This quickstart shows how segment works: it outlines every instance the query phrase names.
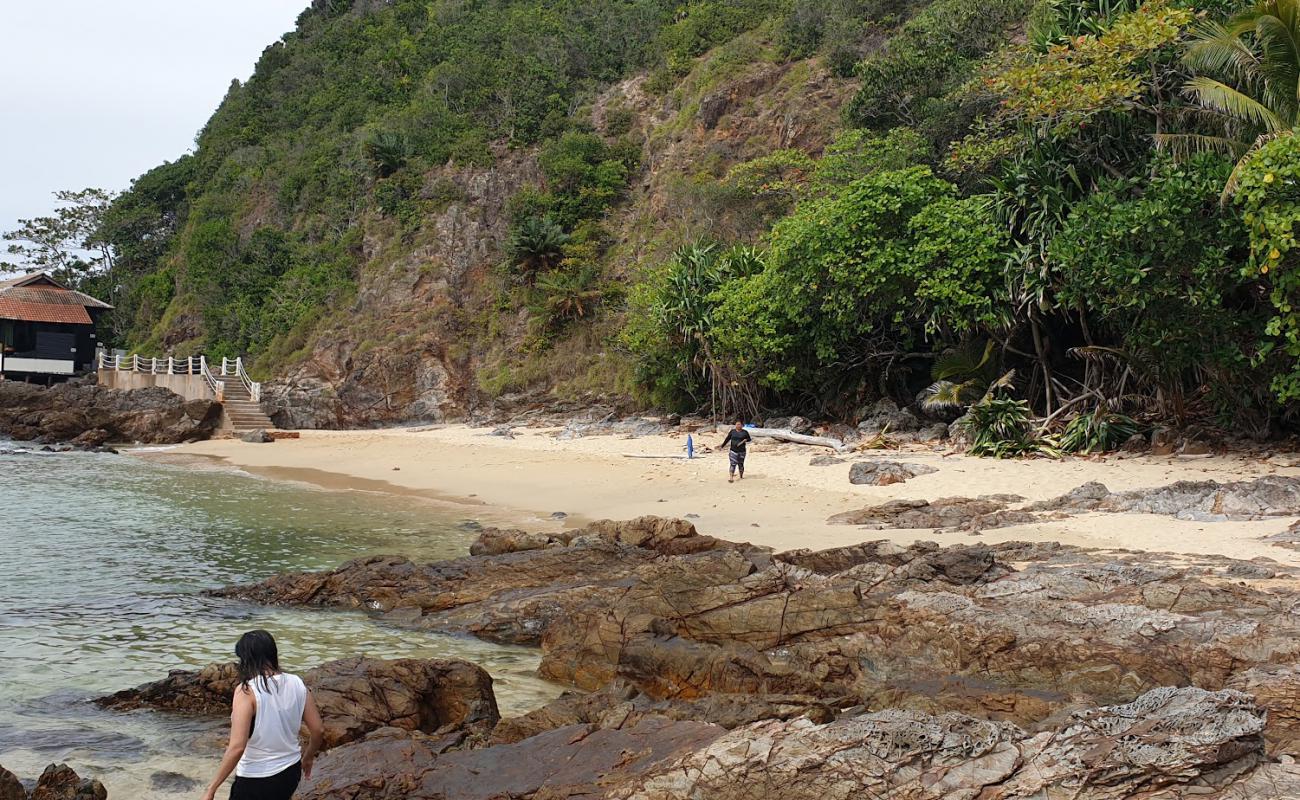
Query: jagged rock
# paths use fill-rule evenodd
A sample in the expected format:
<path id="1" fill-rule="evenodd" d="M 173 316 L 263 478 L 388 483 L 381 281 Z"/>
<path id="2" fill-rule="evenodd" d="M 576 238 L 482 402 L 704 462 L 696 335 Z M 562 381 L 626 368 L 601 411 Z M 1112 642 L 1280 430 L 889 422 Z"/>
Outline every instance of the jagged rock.
<path id="1" fill-rule="evenodd" d="M 273 441 L 272 437 L 268 433 L 265 429 L 257 429 L 241 434 L 240 439 L 245 442 L 252 443 L 269 443 Z"/>
<path id="2" fill-rule="evenodd" d="M 825 703 L 806 696 L 714 694 L 693 700 L 656 700 L 629 686 L 616 685 L 594 693 L 567 692 L 551 702 L 522 716 L 503 720 L 492 732 L 493 744 L 512 743 L 564 726 L 581 724 L 620 728 L 652 715 L 676 720 L 708 722 L 729 729 L 767 719 L 789 719 L 806 716 L 817 722 L 827 722 L 834 718 L 835 710 Z"/>
<path id="3" fill-rule="evenodd" d="M 1251 696 L 1267 711 L 1267 725 L 1264 732 L 1269 755 L 1275 757 L 1286 755 L 1294 757 L 1300 756 L 1300 665 L 1291 664 L 1281 666 L 1253 669 L 1235 675 L 1227 686 Z"/>
<path id="4" fill-rule="evenodd" d="M 1254 479 L 1223 483 L 1212 481 L 1179 481 L 1169 485 L 1147 489 L 1111 492 L 1102 484 L 1094 482 L 1085 484 L 1060 497 L 1026 506 L 1027 511 L 1061 510 L 1077 512 L 1145 513 L 1169 515 L 1182 519 L 1207 520 L 1251 520 L 1300 514 L 1300 478 L 1270 475 Z"/>
<path id="5" fill-rule="evenodd" d="M 318 378 L 297 376 L 269 381 L 262 385 L 261 399 L 263 407 L 278 429 L 333 429 L 342 427 L 343 408 L 340 399 L 333 385 Z"/>
<path id="6" fill-rule="evenodd" d="M 150 788 L 156 791 L 174 794 L 193 792 L 201 787 L 202 783 L 197 779 L 173 771 L 156 771 L 150 775 Z"/>
<path id="7" fill-rule="evenodd" d="M 370 731 L 388 727 L 429 732 L 447 728 L 479 731 L 491 728 L 499 718 L 490 676 L 482 669 L 465 661 L 407 659 L 383 660 L 357 657 L 328 662 L 301 675 L 311 689 L 325 722 L 325 743 L 328 748 L 359 738 Z M 145 708 L 208 715 L 227 715 L 238 678 L 235 664 L 212 664 L 196 672 L 177 670 L 165 679 L 98 699 L 100 706 L 122 710 Z"/>
<path id="8" fill-rule="evenodd" d="M 27 800 L 27 793 L 17 777 L 2 766 L 0 766 L 0 800 Z"/>
<path id="9" fill-rule="evenodd" d="M 1263 716 L 1245 696 L 1230 692 L 1211 693 L 1196 689 L 1159 689 L 1125 705 L 1076 713 L 1063 728 L 1031 737 L 1015 726 L 951 714 L 940 717 L 890 710 L 818 725 L 806 720 L 761 722 L 732 732 L 606 795 L 619 800 L 723 800 L 774 797 L 790 800 L 863 797 L 908 798 L 912 800 L 956 800 L 1069 797 L 1073 800 L 1122 800 L 1171 786 L 1191 786 L 1206 792 L 1227 786 L 1239 773 L 1257 765 Z"/>
<path id="10" fill-rule="evenodd" d="M 389 730 L 380 731 L 359 742 L 331 751 L 320 758 L 312 779 L 304 781 L 295 796 L 302 800 L 497 800 L 501 798 L 600 798 L 607 788 L 625 784 L 671 760 L 698 749 L 722 735 L 725 729 L 704 723 L 648 717 L 623 727 L 566 726 L 514 743 L 477 750 L 450 750 L 448 740 Z"/>
<path id="11" fill-rule="evenodd" d="M 1213 453 L 1213 449 L 1209 444 L 1199 440 L 1193 439 L 1186 439 L 1178 450 L 1181 455 L 1208 455 Z"/>
<path id="12" fill-rule="evenodd" d="M 558 546 L 565 546 L 567 542 L 554 536 L 538 533 L 530 533 L 515 529 L 504 530 L 495 528 L 489 528 L 482 531 L 470 548 L 471 555 L 497 555 L 513 552 L 519 552 Z"/>
<path id="13" fill-rule="evenodd" d="M 1006 496 L 990 495 L 977 498 L 941 498 L 934 501 L 899 499 L 855 511 L 845 512 L 830 517 L 828 523 L 856 525 L 872 529 L 940 529 L 958 531 L 975 531 L 1037 521 L 1039 517 L 1029 512 L 1009 509 L 1008 505 L 1024 498 L 1010 499 Z"/>
<path id="14" fill-rule="evenodd" d="M 852 464 L 848 480 L 855 485 L 866 485 L 881 486 L 904 482 L 909 479 L 921 475 L 933 473 L 939 471 L 931 466 L 884 460 L 879 461 L 863 461 Z"/>
<path id="15" fill-rule="evenodd" d="M 1175 451 L 1177 442 L 1176 436 L 1170 429 L 1163 427 L 1157 427 L 1152 431 L 1151 436 L 1150 453 L 1157 456 L 1166 455 L 1170 455 Z"/>
<path id="16" fill-rule="evenodd" d="M 812 458 L 809 463 L 810 466 L 830 466 L 845 463 L 845 460 L 832 455 L 820 455 Z"/>
<path id="17" fill-rule="evenodd" d="M 81 778 L 68 764 L 51 764 L 44 770 L 30 796 L 30 800 L 107 800 L 107 790 L 98 780 Z"/>
<path id="18" fill-rule="evenodd" d="M 220 424 L 221 406 L 215 402 L 203 400 L 188 401 L 167 389 L 156 387 L 120 391 L 80 382 L 57 384 L 48 388 L 14 381 L 2 381 L 0 385 L 0 434 L 19 440 L 36 439 L 45 442 L 71 441 L 83 437 L 79 444 L 98 446 L 107 440 L 152 443 L 171 443 L 202 440 L 210 437 Z"/>
<path id="19" fill-rule="evenodd" d="M 96 428 L 83 432 L 71 440 L 71 444 L 79 448 L 94 449 L 102 447 L 109 441 L 110 435 L 107 431 L 101 428 Z"/>
<path id="20" fill-rule="evenodd" d="M 865 436 L 872 436 L 886 431 L 891 434 L 902 434 L 915 432 L 921 428 L 920 420 L 909 410 L 900 408 L 892 400 L 884 399 L 879 401 L 864 414 L 857 427 L 859 433 Z"/>

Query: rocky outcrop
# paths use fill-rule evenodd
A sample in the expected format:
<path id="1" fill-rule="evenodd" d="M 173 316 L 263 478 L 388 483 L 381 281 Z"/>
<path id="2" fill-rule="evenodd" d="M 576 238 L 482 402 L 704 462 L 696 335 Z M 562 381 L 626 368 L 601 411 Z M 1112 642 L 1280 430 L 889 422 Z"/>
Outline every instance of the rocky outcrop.
<path id="1" fill-rule="evenodd" d="M 0 381 L 0 434 L 20 440 L 35 440 L 45 442 L 73 442 L 90 448 L 109 442 L 174 443 L 209 438 L 220 424 L 221 406 L 209 400 L 186 400 L 169 390 L 159 387 L 128 390 L 113 390 L 86 383 L 72 382 L 45 387 L 10 381 Z"/>
<path id="2" fill-rule="evenodd" d="M 662 717 L 675 720 L 706 722 L 730 729 L 762 720 L 783 720 L 806 717 L 816 722 L 828 722 L 836 716 L 836 710 L 825 703 L 806 696 L 714 694 L 693 700 L 656 700 L 630 686 L 616 685 L 594 693 L 567 692 L 544 706 L 521 716 L 502 720 L 493 731 L 491 740 L 493 744 L 513 743 L 554 729 L 571 725 L 593 725 L 600 728 L 623 727 L 647 717 Z"/>
<path id="3" fill-rule="evenodd" d="M 654 567 L 661 558 L 685 554 L 745 550 L 765 552 L 747 545 L 736 545 L 698 534 L 689 522 L 652 517 L 623 522 L 599 521 L 581 529 L 556 535 L 557 541 L 571 546 L 513 549 L 538 544 L 537 539 L 486 530 L 475 547 L 481 552 L 503 551 L 421 566 L 401 557 L 372 557 L 348 562 L 332 572 L 285 574 L 250 587 L 234 587 L 217 591 L 215 595 L 267 603 L 367 609 L 385 613 L 388 622 L 411 627 L 470 633 L 493 641 L 537 645 L 548 627 L 570 609 L 598 594 L 617 594 L 631 577 Z"/>
<path id="4" fill-rule="evenodd" d="M 1267 724 L 1264 733 L 1268 746 L 1268 753 L 1272 756 L 1300 757 L 1300 665 L 1289 664 L 1280 666 L 1248 670 L 1234 676 L 1227 684 L 1232 688 L 1254 697 L 1256 701 L 1267 713 Z"/>
<path id="5" fill-rule="evenodd" d="M 329 662 L 302 674 L 303 681 L 311 688 L 325 724 L 325 747 L 334 747 L 384 727 L 432 733 L 443 730 L 486 732 L 499 720 L 491 678 L 483 669 L 464 661 L 407 659 L 383 660 L 356 657 Z M 208 715 L 227 715 L 238 678 L 234 664 L 212 664 L 198 671 L 174 671 L 165 679 L 98 699 L 99 705 L 120 710 L 144 708 Z"/>
<path id="6" fill-rule="evenodd" d="M 853 511 L 833 515 L 828 521 L 832 524 L 854 525 L 873 530 L 896 529 L 927 529 L 974 532 L 985 529 L 1039 521 L 1041 516 L 1027 511 L 1010 509 L 1009 505 L 1025 499 L 1015 495 L 986 495 L 976 498 L 952 497 L 929 501 L 921 499 L 899 499 Z"/>
<path id="7" fill-rule="evenodd" d="M 935 468 L 924 465 L 884 460 L 876 461 L 855 462 L 850 469 L 849 482 L 855 485 L 885 486 L 904 482 L 914 477 L 937 472 Z"/>
<path id="8" fill-rule="evenodd" d="M 935 716 L 890 710 L 818 725 L 806 720 L 764 722 L 738 729 L 607 795 L 618 800 L 740 800 L 758 797 L 779 797 L 783 800 L 824 800 L 828 798 L 893 797 L 921 800 L 1000 800 L 1067 797 L 1077 800 L 1121 800 L 1173 789 L 1202 795 L 1229 787 L 1236 777 L 1259 763 L 1264 716 L 1243 694 L 1192 689 L 1161 689 L 1143 695 L 1130 704 L 1076 713 L 1058 729 L 1030 736 L 1013 725 L 977 720 L 954 714 Z"/>
<path id="9" fill-rule="evenodd" d="M 0 800 L 107 800 L 107 791 L 100 781 L 92 779 L 82 779 L 68 764 L 50 764 L 43 772 L 29 796 L 21 784 L 13 774 L 0 767 Z"/>
<path id="10" fill-rule="evenodd" d="M 1270 475 L 1254 479 L 1223 483 L 1212 481 L 1180 481 L 1160 487 L 1114 492 L 1097 482 L 1087 483 L 1060 497 L 1026 506 L 1026 511 L 1053 511 L 1163 514 L 1181 519 L 1206 521 L 1227 520 L 1254 520 L 1272 517 L 1300 515 L 1300 478 Z"/>
<path id="11" fill-rule="evenodd" d="M 485 749 L 448 751 L 448 740 L 383 730 L 358 743 L 329 752 L 319 760 L 313 778 L 302 783 L 295 797 L 304 800 L 497 800 L 501 798 L 599 798 L 672 760 L 699 749 L 725 732 L 722 728 L 705 723 L 675 721 L 650 716 L 623 727 L 566 726 L 511 744 L 503 744 Z"/>
<path id="12" fill-rule="evenodd" d="M 0 766 L 0 800 L 27 800 L 27 793 L 17 777 L 2 766 Z"/>

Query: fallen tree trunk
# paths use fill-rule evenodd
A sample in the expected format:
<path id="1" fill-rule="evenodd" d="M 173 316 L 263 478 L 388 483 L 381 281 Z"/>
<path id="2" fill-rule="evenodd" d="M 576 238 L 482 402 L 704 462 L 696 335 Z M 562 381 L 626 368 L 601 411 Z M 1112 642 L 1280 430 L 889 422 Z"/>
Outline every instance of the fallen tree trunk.
<path id="1" fill-rule="evenodd" d="M 756 437 L 769 438 L 803 445 L 827 447 L 840 453 L 846 449 L 844 443 L 834 438 L 799 434 L 787 429 L 747 428 L 751 436 Z"/>

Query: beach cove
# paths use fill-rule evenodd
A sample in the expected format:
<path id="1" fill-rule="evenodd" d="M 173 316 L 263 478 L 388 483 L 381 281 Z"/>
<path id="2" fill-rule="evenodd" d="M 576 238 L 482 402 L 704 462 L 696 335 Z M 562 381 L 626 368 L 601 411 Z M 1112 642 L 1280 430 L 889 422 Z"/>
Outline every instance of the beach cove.
<path id="1" fill-rule="evenodd" d="M 684 455 L 686 432 L 632 437 L 622 434 L 559 438 L 562 428 L 514 428 L 510 438 L 492 434 L 494 429 L 450 426 L 353 431 L 301 431 L 301 438 L 262 445 L 221 438 L 142 455 L 167 461 L 238 469 L 268 478 L 417 500 L 484 524 L 540 530 L 572 528 L 597 519 L 627 519 L 648 515 L 689 519 L 703 534 L 785 550 L 830 548 L 883 538 L 903 545 L 922 539 L 947 544 L 1012 541 L 1059 542 L 1083 547 L 1273 559 L 1284 564 L 1300 564 L 1300 552 L 1264 539 L 1284 532 L 1295 518 L 1207 521 L 1144 513 L 1090 514 L 982 530 L 977 538 L 962 532 L 937 533 L 934 529 L 869 530 L 826 521 L 834 515 L 887 501 L 1016 494 L 1031 502 L 1056 498 L 1092 481 L 1116 491 L 1152 489 L 1183 481 L 1243 481 L 1267 476 L 1300 477 L 1300 458 L 1243 452 L 1200 457 L 1110 455 L 1106 457 L 1016 460 L 981 459 L 926 446 L 857 451 L 840 457 L 841 463 L 813 467 L 809 462 L 830 450 L 761 440 L 752 444 L 746 481 L 728 485 L 725 453 L 705 452 L 690 460 L 671 457 Z M 910 462 L 935 469 L 899 484 L 855 487 L 848 478 L 854 460 Z M 724 435 L 720 427 L 716 433 L 694 434 L 696 448 L 715 447 Z"/>

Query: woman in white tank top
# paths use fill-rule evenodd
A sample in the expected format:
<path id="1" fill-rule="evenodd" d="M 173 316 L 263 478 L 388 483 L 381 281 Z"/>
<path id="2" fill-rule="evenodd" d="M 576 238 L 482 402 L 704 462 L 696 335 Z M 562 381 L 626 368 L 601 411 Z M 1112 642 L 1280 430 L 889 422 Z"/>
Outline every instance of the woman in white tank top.
<path id="1" fill-rule="evenodd" d="M 290 800 L 302 776 L 310 778 L 314 758 L 323 741 L 323 724 L 311 694 L 300 677 L 280 671 L 276 643 L 271 635 L 262 629 L 245 633 L 235 646 L 241 683 L 235 689 L 232 705 L 231 737 L 217 775 L 204 796 L 204 800 L 214 800 L 219 789 L 233 771 L 236 776 L 230 792 L 230 800 Z M 300 747 L 299 732 L 305 722 L 311 737 L 305 751 Z"/>

